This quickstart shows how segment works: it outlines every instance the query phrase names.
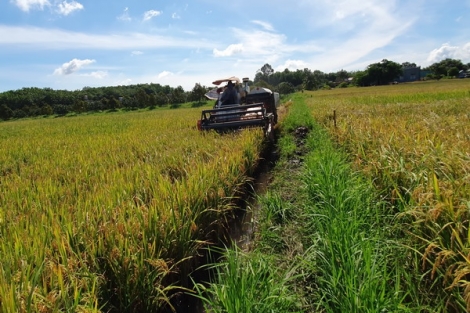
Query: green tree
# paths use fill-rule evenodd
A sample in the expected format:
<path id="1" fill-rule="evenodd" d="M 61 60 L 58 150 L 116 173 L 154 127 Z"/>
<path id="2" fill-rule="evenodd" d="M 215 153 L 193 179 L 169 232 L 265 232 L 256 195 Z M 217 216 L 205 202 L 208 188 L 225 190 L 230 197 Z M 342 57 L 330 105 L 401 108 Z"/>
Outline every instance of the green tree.
<path id="1" fill-rule="evenodd" d="M 264 81 L 269 83 L 269 78 L 274 72 L 274 70 L 270 64 L 266 63 L 258 70 L 255 76 L 254 82 L 256 83 L 261 80 L 265 80 Z"/>
<path id="2" fill-rule="evenodd" d="M 56 114 L 61 115 L 65 115 L 70 112 L 68 106 L 60 104 L 56 105 L 55 105 L 53 109 Z"/>
<path id="3" fill-rule="evenodd" d="M 356 86 L 362 87 L 369 86 L 371 85 L 371 81 L 369 76 L 368 75 L 367 71 L 357 71 L 354 75 L 354 79 L 353 81 Z"/>
<path id="4" fill-rule="evenodd" d="M 154 94 L 150 94 L 149 97 L 149 105 L 151 109 L 154 109 L 157 105 L 156 95 Z"/>
<path id="5" fill-rule="evenodd" d="M 337 82 L 343 82 L 347 80 L 350 76 L 350 73 L 345 70 L 342 69 L 336 73 L 337 77 Z"/>
<path id="6" fill-rule="evenodd" d="M 108 108 L 112 110 L 115 110 L 121 107 L 121 104 L 119 100 L 118 100 L 113 96 L 112 95 L 108 102 Z"/>
<path id="7" fill-rule="evenodd" d="M 403 68 L 413 68 L 417 67 L 416 63 L 406 62 L 404 62 L 401 64 Z"/>
<path id="8" fill-rule="evenodd" d="M 143 88 L 139 88 L 136 94 L 135 95 L 138 105 L 138 107 L 143 108 L 149 106 L 149 97 L 145 90 Z"/>
<path id="9" fill-rule="evenodd" d="M 448 69 L 447 76 L 451 77 L 455 77 L 459 75 L 459 70 L 460 72 L 459 68 L 455 67 L 452 67 Z"/>
<path id="10" fill-rule="evenodd" d="M 367 75 L 369 79 L 372 84 L 380 85 L 384 85 L 389 83 L 393 81 L 400 76 L 403 72 L 402 66 L 396 62 L 390 61 L 384 58 L 381 62 L 370 64 L 367 69 Z"/>
<path id="11" fill-rule="evenodd" d="M 4 120 L 8 120 L 9 119 L 13 116 L 13 112 L 7 105 L 3 104 L 0 107 L 0 118 Z"/>
<path id="12" fill-rule="evenodd" d="M 101 105 L 102 109 L 106 110 L 109 109 L 109 100 L 107 98 L 103 97 L 100 102 L 101 102 Z"/>
<path id="13" fill-rule="evenodd" d="M 192 90 L 190 94 L 190 100 L 192 101 L 196 101 L 199 103 L 201 102 L 204 97 L 206 90 L 200 83 L 196 83 Z"/>
<path id="14" fill-rule="evenodd" d="M 86 111 L 86 102 L 82 100 L 78 99 L 76 99 L 73 105 L 73 111 L 77 113 L 81 113 Z"/>
<path id="15" fill-rule="evenodd" d="M 303 89 L 308 90 L 313 90 L 314 88 L 314 83 L 313 79 L 311 75 L 306 75 L 304 78 L 303 83 L 302 85 Z"/>
<path id="16" fill-rule="evenodd" d="M 170 100 L 171 104 L 180 104 L 185 102 L 186 100 L 186 98 L 184 90 L 181 86 L 176 87 L 178 88 L 173 89 L 170 95 Z"/>
<path id="17" fill-rule="evenodd" d="M 302 88 L 306 90 L 314 90 L 318 89 L 321 85 L 321 72 L 316 70 L 317 71 L 312 72 L 310 69 L 306 68 L 303 71 L 303 75 Z"/>
<path id="18" fill-rule="evenodd" d="M 295 92 L 295 89 L 293 85 L 289 82 L 283 82 L 278 85 L 277 89 L 280 94 L 289 94 Z"/>
<path id="19" fill-rule="evenodd" d="M 15 110 L 14 109 L 12 117 L 15 118 L 19 118 L 17 119 L 27 117 L 27 115 L 23 110 L 19 109 Z"/>
<path id="20" fill-rule="evenodd" d="M 156 94 L 156 104 L 161 107 L 161 106 L 169 104 L 168 103 L 168 96 L 162 91 L 161 91 Z"/>
<path id="21" fill-rule="evenodd" d="M 436 62 L 431 65 L 427 68 L 426 69 L 431 71 L 434 77 L 437 78 L 443 77 L 448 75 L 450 69 L 455 67 L 456 68 L 460 71 L 460 70 L 465 69 L 465 65 L 463 64 L 461 60 L 451 59 L 452 58 L 447 58 L 439 62 Z"/>
<path id="22" fill-rule="evenodd" d="M 51 115 L 53 114 L 53 110 L 51 106 L 48 104 L 46 104 L 42 106 L 40 114 L 43 115 L 47 115 L 45 116 Z"/>
<path id="23" fill-rule="evenodd" d="M 269 83 L 264 80 L 261 80 L 257 81 L 254 85 L 254 87 L 259 87 L 266 88 L 272 90 L 275 88 L 269 84 Z"/>

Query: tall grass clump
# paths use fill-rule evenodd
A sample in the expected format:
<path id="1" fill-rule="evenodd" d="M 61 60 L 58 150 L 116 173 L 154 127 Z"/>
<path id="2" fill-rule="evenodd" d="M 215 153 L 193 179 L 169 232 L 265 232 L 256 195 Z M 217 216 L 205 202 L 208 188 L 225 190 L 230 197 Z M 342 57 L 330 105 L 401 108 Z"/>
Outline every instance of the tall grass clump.
<path id="1" fill-rule="evenodd" d="M 405 274 L 399 268 L 395 255 L 400 249 L 390 236 L 390 229 L 388 222 L 392 219 L 386 213 L 383 205 L 377 198 L 371 185 L 349 166 L 346 156 L 334 147 L 327 134 L 314 124 L 312 116 L 310 116 L 312 126 L 306 142 L 308 152 L 305 159 L 304 178 L 305 191 L 308 197 L 303 210 L 304 230 L 306 250 L 303 263 L 306 268 L 311 287 L 317 296 L 315 309 L 327 312 L 381 312 L 405 309 L 404 300 L 409 293 L 400 287 L 400 281 Z M 307 106 L 300 105 L 296 108 L 305 112 L 310 112 Z"/>
<path id="2" fill-rule="evenodd" d="M 310 222 L 309 233 L 312 243 L 309 251 L 312 269 L 315 274 L 315 280 L 321 294 L 319 306 L 327 312 L 370 312 L 395 311 L 402 307 L 408 291 L 401 289 L 400 281 L 404 271 L 395 257 L 400 247 L 389 237 L 391 217 L 385 214 L 384 206 L 374 198 L 374 194 L 369 184 L 351 170 L 344 155 L 337 152 L 321 132 L 315 132 L 310 139 L 312 151 L 307 160 L 307 173 L 305 177 L 310 203 L 304 213 Z"/>
<path id="3" fill-rule="evenodd" d="M 208 267 L 215 275 L 209 285 L 197 284 L 198 297 L 203 300 L 204 308 L 209 312 L 231 313 L 244 312 L 300 312 L 297 296 L 289 288 L 290 284 L 295 278 L 295 270 L 283 272 L 276 270 L 277 260 L 271 256 L 255 251 L 244 253 L 238 247 L 222 250 L 222 258 Z"/>
<path id="4" fill-rule="evenodd" d="M 420 286 L 422 300 L 439 312 L 458 312 L 470 309 L 469 264 L 467 257 L 470 251 L 468 233 L 469 229 L 470 161 L 468 154 L 470 150 L 470 127 L 468 110 L 470 99 L 468 82 L 463 80 L 449 80 L 369 88 L 314 92 L 314 97 L 307 99 L 313 116 L 327 129 L 336 144 L 348 152 L 348 158 L 356 169 L 372 179 L 375 187 L 387 201 L 388 210 L 396 215 L 399 227 L 395 231 L 414 254 L 404 266 L 416 276 L 415 284 Z M 336 110 L 336 128 L 332 121 Z"/>

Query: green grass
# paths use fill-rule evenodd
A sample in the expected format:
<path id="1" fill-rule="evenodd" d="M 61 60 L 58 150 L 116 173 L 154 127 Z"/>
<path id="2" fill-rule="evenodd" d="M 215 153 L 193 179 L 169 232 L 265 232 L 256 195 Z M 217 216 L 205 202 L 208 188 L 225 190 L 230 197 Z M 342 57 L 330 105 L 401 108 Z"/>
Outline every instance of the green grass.
<path id="1" fill-rule="evenodd" d="M 295 270 L 283 272 L 273 270 L 276 266 L 277 262 L 275 258 L 258 252 L 244 253 L 237 248 L 223 250 L 221 259 L 208 267 L 213 271 L 214 278 L 209 285 L 200 284 L 196 285 L 199 298 L 203 300 L 204 308 L 208 311 L 216 313 L 258 312 L 262 313 L 279 312 L 301 312 L 297 295 L 290 290 L 289 286 L 295 278 Z"/>
<path id="2" fill-rule="evenodd" d="M 310 200 L 309 205 L 305 207 L 305 217 L 309 222 L 306 233 L 312 243 L 307 253 L 307 265 L 312 271 L 321 296 L 317 305 L 326 312 L 394 312 L 405 308 L 403 303 L 409 292 L 400 285 L 400 278 L 404 271 L 396 261 L 395 254 L 400 250 L 398 244 L 389 237 L 391 217 L 386 215 L 383 204 L 375 199 L 372 186 L 351 170 L 346 157 L 334 148 L 325 134 L 317 128 L 311 134 L 309 138 L 310 153 L 306 162 L 305 184 Z"/>

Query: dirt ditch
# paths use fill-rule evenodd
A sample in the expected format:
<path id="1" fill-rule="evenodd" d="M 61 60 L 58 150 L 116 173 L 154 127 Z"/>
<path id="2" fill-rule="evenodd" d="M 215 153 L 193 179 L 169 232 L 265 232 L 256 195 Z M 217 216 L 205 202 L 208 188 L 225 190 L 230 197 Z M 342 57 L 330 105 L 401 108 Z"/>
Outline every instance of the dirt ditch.
<path id="1" fill-rule="evenodd" d="M 262 153 L 260 161 L 254 172 L 252 179 L 247 183 L 242 194 L 236 204 L 236 208 L 228 218 L 225 230 L 220 236 L 220 246 L 229 246 L 234 243 L 241 249 L 245 251 L 249 251 L 253 243 L 256 228 L 255 218 L 259 205 L 256 197 L 265 193 L 272 177 L 272 171 L 279 156 L 276 143 L 276 135 L 274 141 L 267 143 Z M 200 300 L 191 295 L 183 294 L 174 298 L 174 305 L 177 313 L 190 312 L 203 313 L 204 309 Z M 209 281 L 209 272 L 202 270 L 193 272 L 192 277 L 198 282 Z M 207 259 L 207 256 L 203 256 L 202 259 Z"/>
<path id="2" fill-rule="evenodd" d="M 265 193 L 272 177 L 272 170 L 274 167 L 278 158 L 278 152 L 275 143 L 270 143 L 263 153 L 259 164 L 253 176 L 253 180 L 248 185 L 246 189 L 246 199 L 240 204 L 240 208 L 235 211 L 235 216 L 229 221 L 228 230 L 228 239 L 236 243 L 238 247 L 245 251 L 249 251 L 251 247 L 255 231 L 255 223 L 254 219 L 259 207 L 256 197 Z"/>
<path id="3" fill-rule="evenodd" d="M 221 246 L 236 243 L 238 247 L 244 251 L 251 251 L 256 230 L 256 220 L 260 207 L 257 196 L 265 194 L 273 178 L 273 170 L 279 158 L 279 153 L 277 143 L 278 133 L 276 133 L 273 141 L 267 144 L 261 156 L 261 159 L 253 175 L 253 179 L 245 186 L 245 190 L 237 204 L 232 216 L 228 221 L 225 234 L 221 234 Z M 310 128 L 301 126 L 295 129 L 293 133 L 296 149 L 293 155 L 288 159 L 289 169 L 295 171 L 303 164 L 305 156 L 307 152 L 306 141 Z M 175 308 L 177 313 L 184 312 L 192 312 L 201 313 L 205 312 L 202 303 L 197 298 L 187 295 L 178 298 Z M 202 271 L 196 272 L 192 275 L 197 282 L 209 281 L 209 273 Z"/>

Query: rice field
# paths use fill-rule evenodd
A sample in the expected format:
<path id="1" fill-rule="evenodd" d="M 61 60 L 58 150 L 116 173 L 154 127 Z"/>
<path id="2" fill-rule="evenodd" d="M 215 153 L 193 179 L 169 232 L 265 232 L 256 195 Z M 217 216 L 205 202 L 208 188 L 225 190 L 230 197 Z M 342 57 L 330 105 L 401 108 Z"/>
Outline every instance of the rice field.
<path id="1" fill-rule="evenodd" d="M 263 137 L 258 131 L 247 131 L 221 136 L 213 132 L 201 133 L 196 129 L 196 121 L 199 117 L 200 109 L 177 109 L 105 114 L 97 115 L 23 120 L 0 123 L 0 312 L 153 312 L 172 308 L 172 297 L 189 285 L 188 273 L 197 265 L 200 252 L 223 231 L 224 219 L 231 209 L 232 201 L 257 163 Z"/>
<path id="2" fill-rule="evenodd" d="M 396 236 L 404 236 L 406 245 L 419 256 L 419 262 L 404 264 L 405 269 L 418 271 L 422 276 L 420 283 L 429 297 L 444 297 L 442 312 L 459 311 L 462 306 L 470 310 L 470 230 L 469 226 L 470 210 L 470 80 L 443 80 L 435 82 L 423 82 L 390 86 L 326 90 L 307 94 L 307 102 L 315 119 L 326 128 L 338 146 L 345 149 L 356 169 L 370 177 L 389 205 L 389 210 L 397 216 L 399 227 Z"/>
<path id="3" fill-rule="evenodd" d="M 201 109 L 158 110 L 0 122 L 0 312 L 153 312 L 171 309 L 178 294 L 190 286 L 189 273 L 199 262 L 202 251 L 224 231 L 224 221 L 247 178 L 258 162 L 263 136 L 256 130 L 221 136 L 211 132 L 199 133 L 195 126 Z M 409 251 L 408 262 L 386 274 L 399 276 L 401 270 L 417 273 L 419 289 L 435 312 L 457 312 L 465 306 L 470 312 L 470 215 L 470 80 L 443 80 L 439 81 L 365 88 L 352 88 L 304 92 L 301 96 L 315 120 L 323 126 L 338 147 L 345 150 L 354 170 L 358 170 L 371 180 L 381 195 L 387 215 L 395 215 L 395 223 L 386 230 L 395 234 Z M 364 291 L 363 300 L 390 306 L 388 296 L 378 300 L 367 298 L 379 287 Z M 385 285 L 383 277 L 371 271 L 373 279 L 363 279 Z M 262 256 L 257 267 L 269 269 L 272 265 Z M 316 231 L 326 226 L 314 213 Z M 307 264 L 315 273 L 321 267 L 313 261 Z M 380 251 L 362 241 L 366 251 Z M 238 271 L 250 269 L 233 262 Z M 334 294 L 338 303 L 346 304 L 338 294 Z M 294 119 L 302 125 L 303 113 Z M 350 294 L 351 303 L 358 299 L 357 295 Z M 293 298 L 284 304 L 292 309 Z M 355 243 L 354 230 L 349 238 Z M 320 175 L 321 171 L 313 171 L 311 175 Z M 367 195 L 358 191 L 359 199 Z M 362 199 L 355 207 L 362 208 Z M 441 307 L 434 306 L 436 298 Z M 334 223 L 326 223 L 338 230 Z M 354 215 L 362 216 L 359 209 Z"/>

